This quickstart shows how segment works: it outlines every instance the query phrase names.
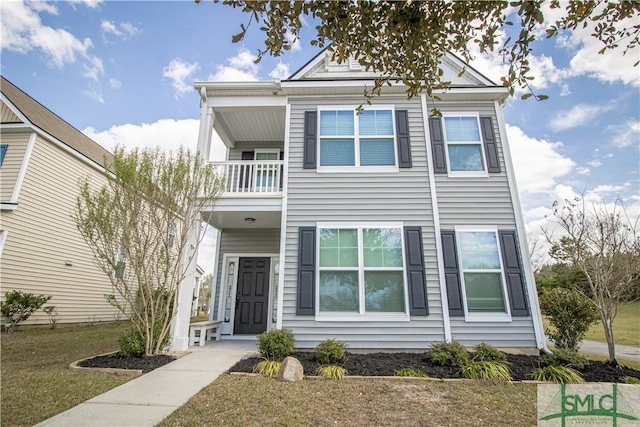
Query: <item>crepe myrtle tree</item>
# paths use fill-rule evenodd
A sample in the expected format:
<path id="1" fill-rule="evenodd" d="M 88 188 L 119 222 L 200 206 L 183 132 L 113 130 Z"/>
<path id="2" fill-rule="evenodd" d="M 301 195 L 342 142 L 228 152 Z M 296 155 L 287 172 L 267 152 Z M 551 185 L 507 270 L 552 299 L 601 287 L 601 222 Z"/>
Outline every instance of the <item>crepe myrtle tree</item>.
<path id="1" fill-rule="evenodd" d="M 196 249 L 204 233 L 200 233 L 202 209 L 206 204 L 208 211 L 220 195 L 222 180 L 198 155 L 181 148 L 175 152 L 136 149 L 128 151 L 120 147 L 115 150 L 113 158 L 106 161 L 106 185 L 98 187 L 88 179 L 82 180 L 73 216 L 79 231 L 91 249 L 98 267 L 108 275 L 112 286 L 112 294 L 105 296 L 109 302 L 132 321 L 133 329 L 143 341 L 145 355 L 153 355 L 161 352 L 168 339 L 171 323 L 177 311 L 176 296 L 178 288 L 185 277 L 188 265 L 195 262 Z M 200 236 L 194 243 L 192 237 L 195 232 Z"/>
<path id="2" fill-rule="evenodd" d="M 459 1 L 441 0 L 419 1 L 264 1 L 222 0 L 224 5 L 239 9 L 248 14 L 247 22 L 240 25 L 240 32 L 232 36 L 232 42 L 241 42 L 254 22 L 265 35 L 264 48 L 258 50 L 256 64 L 265 55 L 280 56 L 299 40 L 305 17 L 312 18 L 317 33 L 309 44 L 322 48 L 328 45 L 334 61 L 343 62 L 352 56 L 367 70 L 376 70 L 382 74 L 371 87 L 364 88 L 365 98 L 369 104 L 372 97 L 380 93 L 383 87 L 394 82 L 406 85 L 409 98 L 424 92 L 435 100 L 437 90 L 449 88 L 451 82 L 445 80 L 440 60 L 449 51 L 459 54 L 468 63 L 473 57 L 471 49 L 475 44 L 481 53 L 498 51 L 509 68 L 501 80 L 513 95 L 517 86 L 525 89 L 524 99 L 532 97 L 541 101 L 548 96 L 535 94 L 529 84 L 533 78 L 529 61 L 536 38 L 554 38 L 564 31 L 587 27 L 592 29 L 592 36 L 602 43 L 601 54 L 611 49 L 622 48 L 625 54 L 640 44 L 640 1 L 605 2 L 597 1 Z M 552 12 L 558 19 L 550 20 L 545 17 L 545 12 Z"/>
<path id="3" fill-rule="evenodd" d="M 543 232 L 551 246 L 550 255 L 554 260 L 571 265 L 583 274 L 584 280 L 573 287 L 594 303 L 598 310 L 608 346 L 609 362 L 616 366 L 613 324 L 620 303 L 627 301 L 630 294 L 638 284 L 640 273 L 640 230 L 638 226 L 638 217 L 634 220 L 629 217 L 620 200 L 609 206 L 603 202 L 589 205 L 584 201 L 584 197 L 577 197 L 572 200 L 565 200 L 562 206 L 555 201 L 552 222 L 555 226 L 543 228 Z M 554 233 L 553 228 L 560 232 Z"/>

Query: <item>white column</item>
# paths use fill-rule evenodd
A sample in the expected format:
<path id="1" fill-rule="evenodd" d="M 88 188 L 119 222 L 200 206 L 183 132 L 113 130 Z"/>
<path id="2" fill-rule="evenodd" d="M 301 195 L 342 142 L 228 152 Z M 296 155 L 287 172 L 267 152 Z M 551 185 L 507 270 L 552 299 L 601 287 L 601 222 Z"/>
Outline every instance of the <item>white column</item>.
<path id="1" fill-rule="evenodd" d="M 177 311 L 172 323 L 170 351 L 184 351 L 188 349 L 189 333 L 189 326 L 193 301 L 198 250 L 198 244 L 200 240 L 201 222 L 198 218 L 192 226 L 192 230 L 187 247 L 181 264 L 185 270 L 185 277 L 179 285 L 176 297 Z M 206 88 L 201 88 L 201 119 L 197 144 L 197 151 L 202 160 L 207 162 L 209 158 L 214 119 L 213 108 L 208 106 Z"/>

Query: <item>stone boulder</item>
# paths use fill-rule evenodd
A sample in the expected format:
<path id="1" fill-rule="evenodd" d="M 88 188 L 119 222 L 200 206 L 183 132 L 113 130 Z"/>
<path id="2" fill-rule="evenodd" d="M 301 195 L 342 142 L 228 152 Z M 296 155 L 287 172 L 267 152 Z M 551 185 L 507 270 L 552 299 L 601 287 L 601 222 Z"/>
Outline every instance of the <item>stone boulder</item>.
<path id="1" fill-rule="evenodd" d="M 302 380 L 304 375 L 303 371 L 303 367 L 299 360 L 293 357 L 287 357 L 282 361 L 280 369 L 278 373 L 278 379 L 284 381 L 297 381 Z"/>

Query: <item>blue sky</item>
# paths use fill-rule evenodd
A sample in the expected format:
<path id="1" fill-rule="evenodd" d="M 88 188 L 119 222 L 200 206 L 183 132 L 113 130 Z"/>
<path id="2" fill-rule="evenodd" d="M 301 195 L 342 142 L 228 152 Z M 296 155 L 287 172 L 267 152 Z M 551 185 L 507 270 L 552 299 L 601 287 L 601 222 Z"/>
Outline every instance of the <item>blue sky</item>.
<path id="1" fill-rule="evenodd" d="M 193 82 L 204 80 L 234 81 L 285 78 L 302 66 L 318 52 L 310 45 L 312 26 L 308 26 L 295 48 L 280 58 L 265 57 L 259 65 L 253 63 L 257 49 L 262 47 L 262 34 L 254 22 L 247 38 L 239 44 L 232 43 L 231 38 L 248 19 L 241 11 L 205 0 L 200 5 L 190 1 L 113 1 L 83 0 L 54 2 L 2 0 L 0 7 L 1 25 L 1 74 L 64 119 L 109 149 L 115 145 L 174 148 L 181 144 L 195 149 L 199 112 L 199 97 L 193 89 Z M 632 215 L 640 213 L 640 69 L 631 65 L 640 58 L 638 48 L 624 56 L 618 51 L 603 56 L 595 54 L 601 47 L 590 38 L 589 28 L 564 35 L 554 40 L 535 42 L 532 63 L 534 90 L 551 96 L 546 102 L 510 98 L 504 111 L 527 228 L 534 235 L 549 213 L 552 202 L 584 193 L 589 201 L 611 203 L 620 196 Z M 472 65 L 497 82 L 505 68 L 500 55 L 478 56 Z M 211 253 L 213 240 L 204 242 L 202 260 Z M 222 147 L 216 147 L 211 158 L 222 158 Z M 548 9 L 546 16 L 553 17 L 556 12 Z"/>

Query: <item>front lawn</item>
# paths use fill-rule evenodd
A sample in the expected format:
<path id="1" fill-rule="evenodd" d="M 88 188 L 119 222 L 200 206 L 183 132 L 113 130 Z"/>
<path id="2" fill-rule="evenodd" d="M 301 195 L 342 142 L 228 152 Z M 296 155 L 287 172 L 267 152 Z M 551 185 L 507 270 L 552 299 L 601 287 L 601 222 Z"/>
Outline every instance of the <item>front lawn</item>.
<path id="1" fill-rule="evenodd" d="M 308 379 L 294 383 L 284 382 L 269 378 L 223 374 L 160 424 L 164 427 L 173 426 L 263 426 L 267 425 L 292 426 L 396 426 L 404 425 L 421 426 L 536 426 L 536 385 L 519 383 L 505 384 L 424 381 L 407 379 L 384 380 L 380 379 L 347 379 L 339 381 Z"/>
<path id="2" fill-rule="evenodd" d="M 129 322 L 122 322 L 87 326 L 59 327 L 53 330 L 45 329 L 18 330 L 12 334 L 2 334 L 1 343 L 1 417 L 0 426 L 30 426 L 51 417 L 91 398 L 107 391 L 131 379 L 108 374 L 92 372 L 90 373 L 70 371 L 67 366 L 74 361 L 119 349 L 116 341 L 120 335 L 128 330 L 130 326 Z"/>
<path id="3" fill-rule="evenodd" d="M 618 309 L 618 313 L 614 321 L 614 337 L 616 344 L 640 347 L 640 301 L 627 304 L 621 304 Z M 587 340 L 602 342 L 606 342 L 603 325 L 599 322 L 591 327 L 585 338 Z"/>

